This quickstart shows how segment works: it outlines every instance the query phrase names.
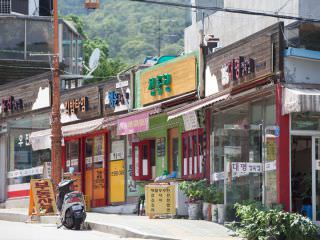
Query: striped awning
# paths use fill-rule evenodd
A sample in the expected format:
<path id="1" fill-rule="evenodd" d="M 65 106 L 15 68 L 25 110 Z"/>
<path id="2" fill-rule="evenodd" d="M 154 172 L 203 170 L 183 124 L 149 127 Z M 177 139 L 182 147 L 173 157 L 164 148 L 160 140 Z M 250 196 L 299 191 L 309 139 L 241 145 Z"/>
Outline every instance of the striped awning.
<path id="1" fill-rule="evenodd" d="M 213 95 L 205 98 L 186 105 L 180 108 L 178 108 L 167 113 L 168 117 L 168 120 L 184 115 L 193 111 L 195 111 L 212 104 L 226 99 L 230 96 L 229 92 L 228 94 L 221 95 L 219 96 Z"/>
<path id="2" fill-rule="evenodd" d="M 320 112 L 320 89 L 302 88 L 284 87 L 283 90 L 282 112 L 282 115 L 293 113 L 314 112 Z"/>

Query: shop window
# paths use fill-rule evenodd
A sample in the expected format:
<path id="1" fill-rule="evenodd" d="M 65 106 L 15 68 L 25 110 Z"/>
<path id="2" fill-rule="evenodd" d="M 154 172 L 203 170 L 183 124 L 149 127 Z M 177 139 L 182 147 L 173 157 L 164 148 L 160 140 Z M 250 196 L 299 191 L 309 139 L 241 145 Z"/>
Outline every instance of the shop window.
<path id="1" fill-rule="evenodd" d="M 79 140 L 75 140 L 67 142 L 66 143 L 66 171 L 70 172 L 71 167 L 73 172 L 78 172 L 80 171 L 79 166 Z"/>
<path id="2" fill-rule="evenodd" d="M 155 177 L 155 170 L 155 142 L 152 140 L 145 140 L 147 141 L 142 141 L 137 143 L 133 143 L 132 145 L 132 149 L 133 153 L 132 152 L 133 159 L 132 157 L 133 165 L 133 180 L 150 180 Z"/>
<path id="3" fill-rule="evenodd" d="M 204 163 L 203 160 L 204 160 L 203 153 L 204 155 L 203 146 L 203 136 L 204 132 L 203 129 L 198 129 L 190 131 L 182 133 L 182 137 L 183 152 L 182 159 L 182 177 L 186 179 L 197 179 L 202 177 L 204 171 L 203 170 Z"/>

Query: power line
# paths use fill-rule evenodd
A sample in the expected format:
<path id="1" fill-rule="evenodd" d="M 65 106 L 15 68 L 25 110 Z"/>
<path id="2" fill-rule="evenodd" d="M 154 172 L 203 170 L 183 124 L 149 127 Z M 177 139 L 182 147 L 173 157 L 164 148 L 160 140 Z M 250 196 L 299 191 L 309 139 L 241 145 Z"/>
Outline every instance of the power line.
<path id="1" fill-rule="evenodd" d="M 150 0 L 128 0 L 133 2 L 148 3 L 174 7 L 187 8 L 203 10 L 209 10 L 221 12 L 225 12 L 242 14 L 249 15 L 261 16 L 277 18 L 285 19 L 290 20 L 294 20 L 306 22 L 320 23 L 320 19 L 309 18 L 301 17 L 286 15 L 282 15 L 271 13 L 255 11 L 252 11 L 240 9 L 214 7 L 202 6 L 197 6 L 185 4 L 175 3 L 166 2 L 162 2 Z"/>

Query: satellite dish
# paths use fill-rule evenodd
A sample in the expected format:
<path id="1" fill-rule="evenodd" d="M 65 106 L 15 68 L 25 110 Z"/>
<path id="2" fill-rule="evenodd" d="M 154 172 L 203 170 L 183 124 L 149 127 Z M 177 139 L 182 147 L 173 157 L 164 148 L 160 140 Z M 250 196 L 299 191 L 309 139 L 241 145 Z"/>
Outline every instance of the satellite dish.
<path id="1" fill-rule="evenodd" d="M 92 70 L 97 68 L 99 64 L 100 55 L 100 51 L 97 47 L 92 53 L 89 60 L 89 68 Z"/>

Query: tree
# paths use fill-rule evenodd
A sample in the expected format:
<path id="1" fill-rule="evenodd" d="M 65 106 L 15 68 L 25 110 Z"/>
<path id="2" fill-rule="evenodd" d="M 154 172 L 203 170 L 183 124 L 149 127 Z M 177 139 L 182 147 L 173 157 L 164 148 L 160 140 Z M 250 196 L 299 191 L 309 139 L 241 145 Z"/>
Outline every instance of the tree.
<path id="1" fill-rule="evenodd" d="M 100 58 L 99 65 L 97 69 L 93 73 L 94 79 L 87 80 L 85 83 L 90 83 L 95 82 L 102 81 L 111 76 L 114 76 L 123 69 L 124 69 L 125 65 L 123 62 L 118 59 L 109 58 L 109 47 L 107 41 L 98 37 L 93 39 L 89 38 L 84 30 L 84 23 L 83 19 L 79 16 L 71 14 L 65 17 L 65 19 L 73 22 L 78 31 L 84 38 L 83 45 L 83 49 L 84 61 L 88 66 L 89 59 L 94 49 L 99 48 L 101 53 Z M 85 73 L 89 72 L 85 68 Z"/>

